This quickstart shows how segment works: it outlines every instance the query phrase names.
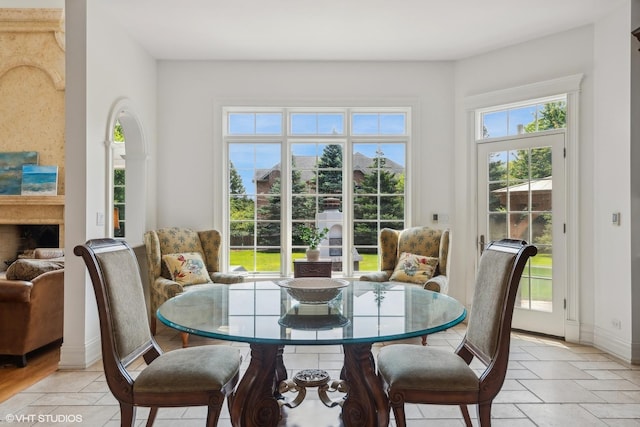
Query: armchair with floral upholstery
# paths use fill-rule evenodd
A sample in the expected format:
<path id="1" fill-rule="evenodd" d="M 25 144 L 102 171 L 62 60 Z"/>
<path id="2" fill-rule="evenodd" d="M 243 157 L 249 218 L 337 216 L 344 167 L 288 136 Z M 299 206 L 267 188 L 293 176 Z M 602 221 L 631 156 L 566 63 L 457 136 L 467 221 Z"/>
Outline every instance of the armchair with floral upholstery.
<path id="1" fill-rule="evenodd" d="M 359 280 L 380 282 L 395 281 L 417 285 L 436 292 L 447 293 L 448 289 L 450 242 L 450 231 L 419 226 L 402 230 L 382 229 L 379 236 L 380 256 L 380 271 L 362 275 Z"/>
<path id="2" fill-rule="evenodd" d="M 187 290 L 189 286 L 213 282 L 229 284 L 243 282 L 243 276 L 237 274 L 220 272 L 220 256 L 221 236 L 219 231 L 215 230 L 197 231 L 187 228 L 172 227 L 148 231 L 144 234 L 144 241 L 146 249 L 150 290 L 151 328 L 153 335 L 156 330 L 156 310 L 162 303 L 170 298 Z M 188 337 L 183 334 L 183 343 L 186 347 Z"/>

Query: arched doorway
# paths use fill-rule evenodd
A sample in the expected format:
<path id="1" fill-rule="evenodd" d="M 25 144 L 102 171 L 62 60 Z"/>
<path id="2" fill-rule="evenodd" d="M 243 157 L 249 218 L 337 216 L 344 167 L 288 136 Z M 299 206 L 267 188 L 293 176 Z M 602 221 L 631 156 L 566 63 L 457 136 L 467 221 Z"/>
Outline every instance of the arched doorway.
<path id="1" fill-rule="evenodd" d="M 130 100 L 126 98 L 120 98 L 114 104 L 110 112 L 107 124 L 105 144 L 107 152 L 106 178 L 105 225 L 105 236 L 125 238 L 132 245 L 142 244 L 142 237 L 145 229 L 146 209 L 147 144 L 144 138 L 143 127 L 131 105 Z M 113 195 L 118 194 L 117 201 Z M 121 196 L 124 188 L 124 197 Z"/>

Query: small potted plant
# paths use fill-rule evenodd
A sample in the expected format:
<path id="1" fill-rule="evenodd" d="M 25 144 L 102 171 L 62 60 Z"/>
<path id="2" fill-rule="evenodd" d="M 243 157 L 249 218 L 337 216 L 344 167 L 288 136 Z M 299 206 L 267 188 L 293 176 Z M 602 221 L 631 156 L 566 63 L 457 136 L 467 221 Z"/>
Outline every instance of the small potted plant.
<path id="1" fill-rule="evenodd" d="M 299 237 L 302 242 L 308 246 L 306 253 L 307 261 L 318 261 L 320 253 L 318 246 L 323 239 L 327 236 L 329 229 L 325 227 L 321 229 L 317 227 L 304 224 L 299 229 Z"/>

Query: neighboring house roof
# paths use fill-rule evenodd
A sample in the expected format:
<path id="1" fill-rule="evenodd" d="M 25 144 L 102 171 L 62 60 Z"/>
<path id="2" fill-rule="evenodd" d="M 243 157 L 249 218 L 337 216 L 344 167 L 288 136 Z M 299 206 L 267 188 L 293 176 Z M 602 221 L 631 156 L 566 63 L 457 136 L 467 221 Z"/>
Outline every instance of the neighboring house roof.
<path id="1" fill-rule="evenodd" d="M 301 169 L 301 177 L 305 182 L 313 177 L 313 170 L 316 166 L 317 156 L 293 156 L 293 162 L 297 169 Z M 374 159 L 363 154 L 356 152 L 353 157 L 353 167 L 354 171 L 359 171 L 364 174 L 372 165 Z M 271 168 L 267 169 L 257 169 L 255 175 L 255 180 L 258 181 L 267 180 L 270 174 L 275 170 L 281 170 L 281 163 L 278 163 Z M 386 167 L 396 174 L 404 172 L 404 167 L 390 159 L 384 158 Z"/>
<path id="2" fill-rule="evenodd" d="M 543 191 L 552 191 L 552 177 L 550 176 L 545 178 L 544 178 L 510 186 L 501 188 L 493 191 L 495 193 L 503 193 L 508 191 L 514 193 L 514 192 Z"/>

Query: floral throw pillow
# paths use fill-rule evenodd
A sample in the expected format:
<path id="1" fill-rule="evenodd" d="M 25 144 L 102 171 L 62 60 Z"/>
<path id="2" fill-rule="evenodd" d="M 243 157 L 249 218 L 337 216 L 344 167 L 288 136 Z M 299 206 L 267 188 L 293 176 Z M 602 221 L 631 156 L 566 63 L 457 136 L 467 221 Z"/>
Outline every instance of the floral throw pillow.
<path id="1" fill-rule="evenodd" d="M 162 256 L 162 260 L 166 265 L 172 280 L 182 285 L 189 285 L 207 283 L 211 282 L 206 266 L 201 255 L 196 252 L 168 254 Z"/>
<path id="2" fill-rule="evenodd" d="M 394 271 L 390 278 L 391 281 L 397 281 L 414 283 L 419 284 L 424 284 L 432 277 L 438 264 L 438 258 L 424 256 L 403 252 L 400 256 Z"/>

